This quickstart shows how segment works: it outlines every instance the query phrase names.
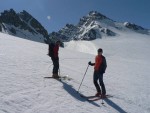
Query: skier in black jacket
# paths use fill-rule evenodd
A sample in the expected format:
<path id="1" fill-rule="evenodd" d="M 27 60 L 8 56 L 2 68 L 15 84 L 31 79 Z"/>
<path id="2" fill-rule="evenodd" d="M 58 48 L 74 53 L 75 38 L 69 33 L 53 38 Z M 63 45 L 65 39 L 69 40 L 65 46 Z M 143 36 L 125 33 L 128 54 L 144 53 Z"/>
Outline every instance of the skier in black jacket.
<path id="1" fill-rule="evenodd" d="M 51 75 L 55 78 L 59 78 L 58 74 L 59 66 L 59 58 L 58 54 L 59 48 L 61 42 L 59 41 L 58 40 L 55 44 L 51 43 L 50 45 L 49 43 L 49 48 L 48 55 L 50 56 L 53 63 L 53 73 L 52 71 L 53 75 Z"/>

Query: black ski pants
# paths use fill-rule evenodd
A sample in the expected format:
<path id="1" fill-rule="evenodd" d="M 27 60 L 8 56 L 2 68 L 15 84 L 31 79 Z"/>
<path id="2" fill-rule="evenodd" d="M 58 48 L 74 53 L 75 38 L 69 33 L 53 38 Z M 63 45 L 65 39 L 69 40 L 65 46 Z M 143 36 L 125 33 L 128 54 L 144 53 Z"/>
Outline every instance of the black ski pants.
<path id="1" fill-rule="evenodd" d="M 53 63 L 53 74 L 58 74 L 59 64 L 59 58 L 57 57 L 58 58 L 51 57 L 51 59 Z"/>
<path id="2" fill-rule="evenodd" d="M 96 71 L 94 71 L 93 80 L 93 82 L 96 88 L 97 92 L 99 92 L 105 95 L 106 93 L 105 84 L 104 86 L 103 77 L 103 73 L 100 73 Z M 98 81 L 99 79 L 99 83 L 98 85 Z M 102 93 L 101 91 L 102 89 Z M 100 87 L 101 87 L 101 88 L 100 89 Z"/>

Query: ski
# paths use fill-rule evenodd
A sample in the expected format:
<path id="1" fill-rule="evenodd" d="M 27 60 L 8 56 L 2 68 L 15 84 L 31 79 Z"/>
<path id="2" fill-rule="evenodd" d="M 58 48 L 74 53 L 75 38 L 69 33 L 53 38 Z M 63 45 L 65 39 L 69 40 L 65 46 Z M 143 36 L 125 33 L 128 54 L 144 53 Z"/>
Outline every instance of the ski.
<path id="1" fill-rule="evenodd" d="M 101 96 L 86 96 L 82 94 L 80 94 L 80 96 L 88 101 L 97 101 L 101 99 L 104 99 L 109 98 L 114 96 L 108 95 L 107 94 L 105 98 L 101 98 Z"/>
<path id="2" fill-rule="evenodd" d="M 61 81 L 61 78 L 57 78 L 51 77 L 44 77 L 44 79 L 54 79 L 60 81 Z"/>
<path id="3" fill-rule="evenodd" d="M 52 78 L 52 79 L 61 80 L 68 80 L 69 81 L 73 79 L 67 76 L 61 76 L 58 78 L 52 77 L 53 76 L 48 76 L 43 78 L 47 79 L 51 79 Z"/>

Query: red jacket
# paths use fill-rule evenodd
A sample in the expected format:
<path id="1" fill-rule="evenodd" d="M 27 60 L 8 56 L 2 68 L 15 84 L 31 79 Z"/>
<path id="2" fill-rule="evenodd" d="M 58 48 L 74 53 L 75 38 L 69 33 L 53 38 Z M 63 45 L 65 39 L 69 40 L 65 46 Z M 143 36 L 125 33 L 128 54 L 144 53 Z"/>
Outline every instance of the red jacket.
<path id="1" fill-rule="evenodd" d="M 102 63 L 102 56 L 97 55 L 95 58 L 95 61 L 94 70 L 97 71 L 99 70 Z"/>
<path id="2" fill-rule="evenodd" d="M 59 45 L 55 45 L 53 51 L 55 59 L 56 58 L 58 57 Z"/>

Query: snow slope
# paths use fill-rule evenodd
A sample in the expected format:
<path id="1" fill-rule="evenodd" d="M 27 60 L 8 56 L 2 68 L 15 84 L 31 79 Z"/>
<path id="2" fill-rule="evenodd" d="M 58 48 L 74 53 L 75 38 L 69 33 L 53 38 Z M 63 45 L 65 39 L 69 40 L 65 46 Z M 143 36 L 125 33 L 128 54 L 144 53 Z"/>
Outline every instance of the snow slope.
<path id="1" fill-rule="evenodd" d="M 46 55 L 47 53 L 48 46 L 44 44 L 38 43 L 15 37 L 5 34 L 0 33 L 0 113 L 95 113 L 99 112 L 106 113 L 149 113 L 150 111 L 149 102 L 150 104 L 150 82 L 149 84 L 150 76 L 149 77 L 150 69 L 150 54 L 149 50 L 150 46 L 150 37 L 145 35 L 135 34 L 125 34 L 121 36 L 123 37 L 109 38 L 98 40 L 98 39 L 91 42 L 83 41 L 66 43 L 66 49 L 70 46 L 74 50 L 60 49 L 60 71 L 61 75 L 67 75 L 74 79 L 70 81 L 62 81 L 62 82 L 52 79 L 43 79 L 44 76 L 51 76 L 52 64 L 50 58 Z M 106 72 L 104 76 L 104 80 L 108 94 L 112 95 L 114 97 L 104 100 L 104 105 L 101 104 L 102 100 L 91 102 L 89 102 L 79 96 L 76 92 L 79 86 L 86 69 L 88 61 L 94 61 L 96 50 L 101 46 L 104 50 L 104 56 L 106 56 L 108 67 Z M 85 95 L 94 95 L 96 92 L 92 81 L 93 67 L 89 67 L 86 75 L 80 90 L 81 93 Z M 75 50 L 82 51 L 82 52 L 73 51 Z"/>

